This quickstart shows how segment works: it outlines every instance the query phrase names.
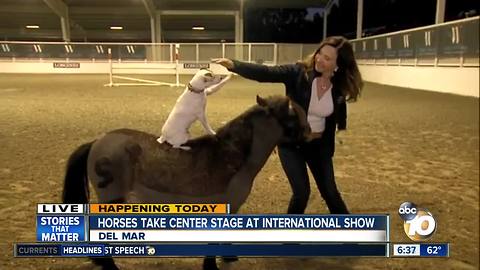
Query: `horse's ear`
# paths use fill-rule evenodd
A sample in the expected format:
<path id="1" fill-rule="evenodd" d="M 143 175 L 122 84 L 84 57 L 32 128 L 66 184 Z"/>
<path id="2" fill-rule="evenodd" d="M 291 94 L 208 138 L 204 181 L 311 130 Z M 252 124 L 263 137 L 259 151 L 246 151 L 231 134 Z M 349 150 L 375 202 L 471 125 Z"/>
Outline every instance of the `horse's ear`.
<path id="1" fill-rule="evenodd" d="M 263 107 L 267 107 L 267 103 L 265 99 L 264 99 L 258 95 L 256 97 L 257 104 Z"/>

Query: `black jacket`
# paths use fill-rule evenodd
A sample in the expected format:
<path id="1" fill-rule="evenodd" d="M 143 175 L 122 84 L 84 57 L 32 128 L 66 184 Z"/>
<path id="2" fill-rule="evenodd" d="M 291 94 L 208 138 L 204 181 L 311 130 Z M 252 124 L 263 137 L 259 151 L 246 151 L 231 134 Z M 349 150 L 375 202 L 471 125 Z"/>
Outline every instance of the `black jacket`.
<path id="1" fill-rule="evenodd" d="M 295 64 L 274 66 L 271 67 L 263 65 L 253 64 L 233 60 L 234 66 L 230 71 L 237 73 L 243 77 L 261 82 L 271 82 L 284 83 L 286 87 L 286 95 L 301 106 L 307 113 L 310 102 L 312 83 L 314 78 L 321 75 L 314 70 L 310 71 L 305 74 L 305 67 L 299 63 Z M 346 106 L 346 100 L 341 91 L 341 82 L 334 76 L 332 79 L 333 88 L 332 89 L 332 95 L 334 107 L 334 112 L 326 118 L 325 130 L 321 138 L 317 141 L 310 142 L 322 148 L 323 153 L 333 156 L 335 148 L 335 133 L 336 129 L 345 130 L 346 126 L 347 111 Z"/>

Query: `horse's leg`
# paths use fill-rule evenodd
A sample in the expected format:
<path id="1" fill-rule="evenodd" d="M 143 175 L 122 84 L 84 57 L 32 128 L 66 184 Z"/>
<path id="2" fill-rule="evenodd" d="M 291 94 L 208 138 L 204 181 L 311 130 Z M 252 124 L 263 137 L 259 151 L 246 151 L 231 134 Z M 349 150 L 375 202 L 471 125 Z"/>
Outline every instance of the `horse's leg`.
<path id="1" fill-rule="evenodd" d="M 100 266 L 102 270 L 117 270 L 119 269 L 116 265 L 113 258 L 109 257 L 105 258 L 100 258 L 90 257 L 90 258 L 95 265 Z M 104 203 L 126 203 L 126 200 L 122 198 L 123 199 L 114 200 L 106 202 Z"/>
<path id="2" fill-rule="evenodd" d="M 204 258 L 203 266 L 203 270 L 216 270 L 220 269 L 217 267 L 216 259 L 216 256 L 208 256 Z M 222 256 L 221 258 L 223 262 L 228 263 L 238 261 L 238 257 L 234 255 L 230 256 Z M 229 244 L 219 244 L 222 245 L 231 245 Z"/>
<path id="3" fill-rule="evenodd" d="M 244 203 L 250 193 L 254 178 L 258 172 L 258 166 L 256 166 L 256 162 L 248 161 L 231 179 L 229 187 L 227 191 L 227 200 L 230 204 L 230 208 L 231 214 L 236 214 Z M 234 255 L 230 256 L 222 256 L 222 261 L 228 263 L 238 261 L 238 257 Z"/>
<path id="4" fill-rule="evenodd" d="M 127 203 L 127 196 L 130 189 L 130 185 L 134 179 L 133 164 L 129 149 L 125 149 L 127 150 L 125 154 L 117 153 L 105 156 L 99 157 L 92 155 L 92 162 L 89 167 L 90 171 L 89 173 L 91 182 L 95 189 L 100 203 Z M 115 264 L 113 258 L 97 258 L 91 257 L 92 262 L 96 265 L 100 266 L 102 270 L 114 270 L 119 269 Z"/>
<path id="5" fill-rule="evenodd" d="M 204 258 L 203 265 L 203 270 L 219 270 L 218 266 L 217 268 L 216 257 L 214 256 L 208 256 Z"/>
<path id="6" fill-rule="evenodd" d="M 109 162 L 104 158 L 100 158 L 95 167 L 96 174 L 95 181 L 91 181 L 96 183 L 95 189 L 97 193 L 100 203 L 127 203 L 128 183 L 130 183 L 132 175 L 130 164 L 123 164 L 121 165 L 116 162 Z M 91 257 L 91 259 L 95 265 L 101 266 L 101 270 L 114 270 L 119 269 L 115 264 L 113 258 L 95 258 Z"/>
<path id="7" fill-rule="evenodd" d="M 233 200 L 230 206 L 231 206 L 231 214 L 236 214 L 238 211 L 240 207 L 243 203 L 241 198 L 236 198 L 236 200 Z M 235 262 L 239 260 L 237 256 L 233 255 L 231 256 L 222 256 L 222 261 L 226 263 L 230 263 Z M 227 243 L 226 245 L 228 245 Z"/>
<path id="8" fill-rule="evenodd" d="M 90 258 L 95 265 L 100 266 L 102 270 L 119 270 L 114 261 L 113 258 Z"/>
<path id="9" fill-rule="evenodd" d="M 135 175 L 135 169 L 139 150 L 137 144 L 132 144 L 124 143 L 114 151 L 96 151 L 91 153 L 88 168 L 90 181 L 94 187 L 98 197 L 98 201 L 102 203 L 125 203 L 127 200 L 127 196 L 132 188 Z"/>

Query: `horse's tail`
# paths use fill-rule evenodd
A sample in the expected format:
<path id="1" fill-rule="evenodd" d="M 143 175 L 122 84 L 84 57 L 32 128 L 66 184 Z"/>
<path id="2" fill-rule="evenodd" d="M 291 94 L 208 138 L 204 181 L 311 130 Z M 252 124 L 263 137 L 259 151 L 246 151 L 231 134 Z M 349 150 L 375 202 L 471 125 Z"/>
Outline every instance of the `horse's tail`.
<path id="1" fill-rule="evenodd" d="M 87 159 L 92 145 L 94 141 L 87 143 L 82 145 L 75 150 L 71 155 L 68 161 L 64 182 L 64 186 L 63 190 L 62 199 L 64 203 L 87 203 L 89 200 L 89 191 L 87 173 Z"/>

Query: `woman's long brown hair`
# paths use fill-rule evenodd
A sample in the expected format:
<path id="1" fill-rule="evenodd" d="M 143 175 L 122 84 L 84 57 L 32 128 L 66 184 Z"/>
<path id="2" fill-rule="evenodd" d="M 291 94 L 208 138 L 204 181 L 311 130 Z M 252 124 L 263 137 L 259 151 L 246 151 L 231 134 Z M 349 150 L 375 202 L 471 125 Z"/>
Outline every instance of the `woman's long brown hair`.
<path id="1" fill-rule="evenodd" d="M 363 81 L 356 62 L 352 46 L 347 39 L 341 36 L 331 36 L 323 40 L 316 51 L 305 58 L 302 62 L 306 69 L 306 72 L 313 70 L 314 68 L 315 55 L 320 51 L 323 46 L 328 45 L 337 49 L 337 59 L 336 63 L 339 69 L 334 74 L 332 79 L 335 83 L 339 83 L 342 94 L 346 97 L 348 101 L 356 101 L 360 94 L 363 87 Z"/>

